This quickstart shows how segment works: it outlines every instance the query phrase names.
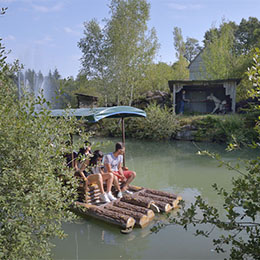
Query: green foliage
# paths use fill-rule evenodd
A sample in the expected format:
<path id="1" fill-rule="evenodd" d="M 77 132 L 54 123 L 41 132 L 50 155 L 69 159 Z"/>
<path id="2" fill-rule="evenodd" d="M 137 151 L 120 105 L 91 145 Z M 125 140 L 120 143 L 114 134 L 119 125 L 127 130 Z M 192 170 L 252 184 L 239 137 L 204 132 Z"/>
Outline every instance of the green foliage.
<path id="1" fill-rule="evenodd" d="M 148 91 L 156 91 L 158 90 L 168 92 L 169 90 L 168 81 L 173 79 L 174 77 L 174 71 L 171 66 L 165 63 L 161 62 L 157 63 L 159 64 L 153 64 L 148 67 L 145 78 L 143 81 L 142 90 L 140 88 L 140 95 L 141 93 L 145 93 Z"/>
<path id="2" fill-rule="evenodd" d="M 193 38 L 187 37 L 185 44 L 185 52 L 184 57 L 188 60 L 186 61 L 190 62 L 199 54 L 202 49 L 203 48 L 199 46 L 199 41 L 197 39 Z"/>
<path id="3" fill-rule="evenodd" d="M 189 43 L 187 43 L 187 50 L 185 44 L 185 43 L 183 39 L 181 28 L 175 27 L 174 28 L 173 32 L 174 40 L 174 45 L 176 52 L 176 57 L 179 60 L 172 65 L 173 71 L 173 77 L 172 79 L 180 80 L 184 80 L 189 78 L 189 72 L 188 67 L 189 63 L 185 56 L 187 56 L 194 55 L 188 52 L 191 50 Z"/>
<path id="4" fill-rule="evenodd" d="M 249 17 L 247 22 L 247 20 L 243 18 L 238 26 L 235 34 L 236 38 L 236 49 L 238 53 L 243 54 L 247 54 L 251 52 L 255 47 L 259 46 L 260 42 L 260 21 L 255 17 Z"/>
<path id="5" fill-rule="evenodd" d="M 212 36 L 212 42 L 207 45 L 202 54 L 203 63 L 204 65 L 205 71 L 203 76 L 207 79 L 223 79 L 234 78 L 238 75 L 234 75 L 234 68 L 236 68 L 238 63 L 238 59 L 234 52 L 234 29 L 230 24 L 224 23 L 222 26 L 219 36 L 217 34 Z"/>
<path id="6" fill-rule="evenodd" d="M 195 203 L 192 203 L 190 207 L 186 208 L 184 202 L 182 202 L 182 211 L 177 213 L 177 217 L 169 217 L 168 222 L 154 227 L 153 231 L 157 232 L 163 227 L 172 224 L 176 224 L 181 225 L 186 231 L 189 225 L 199 227 L 195 234 L 209 237 L 216 227 L 226 232 L 218 238 L 212 241 L 218 253 L 224 252 L 224 245 L 231 245 L 230 254 L 230 259 L 259 259 L 260 253 L 260 225 L 259 221 L 260 201 L 260 157 L 247 161 L 245 170 L 240 169 L 239 164 L 233 165 L 231 163 L 222 161 L 218 155 L 204 151 L 199 151 L 199 153 L 214 158 L 220 162 L 220 166 L 225 165 L 228 169 L 236 171 L 238 176 L 232 179 L 230 192 L 214 184 L 213 187 L 216 193 L 223 198 L 223 207 L 225 211 L 224 217 L 221 215 L 218 209 L 210 205 L 200 196 L 195 197 Z M 252 82 L 255 88 L 251 94 L 259 99 L 260 77 L 260 52 L 258 48 L 254 57 L 254 64 L 248 72 L 249 78 Z M 208 231 L 204 228 L 203 224 L 211 225 L 211 229 Z M 231 144 L 228 149 L 237 147 L 232 144 Z M 215 124 L 214 118 L 211 118 L 211 123 Z M 259 127 L 257 124 L 256 128 L 259 132 Z M 236 124 L 232 124 L 232 129 Z"/>
<path id="7" fill-rule="evenodd" d="M 69 134 L 78 130 L 76 119 L 72 118 L 63 118 L 57 119 L 51 117 L 45 99 L 41 96 L 36 100 L 32 99 L 25 95 L 21 100 L 17 100 L 17 86 L 13 83 L 12 76 L 17 68 L 9 66 L 5 61 L 4 48 L 0 43 L 0 98 L 1 102 L 0 111 L 0 259 L 51 259 L 51 240 L 55 237 L 63 238 L 65 235 L 61 227 L 62 221 L 72 220 L 74 216 L 68 209 L 75 199 L 76 189 L 76 181 L 71 170 L 67 168 L 64 156 L 64 152 L 72 152 L 76 147 L 68 147 L 65 142 L 71 139 Z M 36 106 L 42 107 L 41 111 L 34 110 Z"/>
<path id="8" fill-rule="evenodd" d="M 78 45 L 83 53 L 82 62 L 82 72 L 90 79 L 96 79 L 98 84 L 97 86 L 102 96 L 104 96 L 108 103 L 131 105 L 133 100 L 138 94 L 148 67 L 152 62 L 158 47 L 157 37 L 154 29 L 148 30 L 147 24 L 149 17 L 150 6 L 146 0 L 132 0 L 128 1 L 122 0 L 111 0 L 109 7 L 110 8 L 111 18 L 106 20 L 106 24 L 102 30 L 96 20 L 85 23 L 84 37 L 79 41 Z"/>
<path id="9" fill-rule="evenodd" d="M 193 123 L 193 124 L 198 130 L 196 134 L 196 139 L 199 140 L 201 139 L 216 142 L 229 144 L 228 143 L 234 142 L 238 145 L 246 145 L 250 142 L 257 140 L 257 133 L 254 129 L 256 117 L 251 117 L 246 114 L 237 114 L 235 115 L 223 115 L 219 116 L 215 115 L 209 115 L 201 118 Z"/>
<path id="10" fill-rule="evenodd" d="M 174 26 L 173 33 L 174 41 L 174 45 L 176 52 L 176 58 L 179 59 L 182 57 L 184 57 L 185 53 L 185 44 L 183 39 L 182 32 L 181 28 L 175 27 Z"/>
<path id="11" fill-rule="evenodd" d="M 260 40 L 260 34 L 259 25 L 260 23 L 256 17 L 249 17 L 248 20 L 242 19 L 239 25 L 234 22 L 225 22 L 224 20 L 218 28 L 212 28 L 205 33 L 204 42 L 205 47 L 202 55 L 204 64 L 202 68 L 201 67 L 203 78 L 214 79 L 241 78 L 242 80 L 237 89 L 237 101 L 243 100 L 248 98 L 248 91 L 252 90 L 252 85 L 248 80 L 248 78 L 245 73 L 248 67 L 251 67 L 254 48 L 259 46 Z"/>
<path id="12" fill-rule="evenodd" d="M 174 137 L 176 133 L 179 128 L 179 123 L 176 118 L 177 117 L 172 115 L 172 111 L 166 107 L 162 108 L 155 104 L 151 104 L 145 109 L 147 116 L 146 118 L 132 118 L 126 119 L 126 132 L 127 136 L 136 138 L 141 139 L 166 140 Z M 104 126 L 104 133 L 111 136 L 119 136 L 121 133 L 120 129 L 120 125 L 117 120 L 109 120 Z"/>

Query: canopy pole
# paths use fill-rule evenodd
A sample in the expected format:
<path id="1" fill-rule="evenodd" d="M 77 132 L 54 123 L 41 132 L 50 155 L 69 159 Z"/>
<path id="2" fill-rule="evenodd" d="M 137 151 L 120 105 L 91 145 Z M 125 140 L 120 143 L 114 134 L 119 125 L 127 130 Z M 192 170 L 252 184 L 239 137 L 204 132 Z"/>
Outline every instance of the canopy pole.
<path id="1" fill-rule="evenodd" d="M 125 128 L 124 121 L 124 117 L 121 118 L 122 130 L 122 142 L 125 148 Z M 125 154 L 124 152 L 123 159 L 123 167 L 125 167 Z"/>

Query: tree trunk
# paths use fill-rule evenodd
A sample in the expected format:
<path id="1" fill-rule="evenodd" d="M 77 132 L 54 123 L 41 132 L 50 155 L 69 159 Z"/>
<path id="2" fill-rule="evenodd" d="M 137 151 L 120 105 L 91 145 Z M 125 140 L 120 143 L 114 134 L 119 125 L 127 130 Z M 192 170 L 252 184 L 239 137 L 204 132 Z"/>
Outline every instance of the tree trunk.
<path id="1" fill-rule="evenodd" d="M 87 209 L 87 214 L 94 217 L 104 221 L 107 222 L 118 225 L 126 229 L 127 228 L 132 228 L 135 224 L 135 220 L 131 217 L 130 216 L 119 213 L 109 210 L 103 208 L 95 207 L 91 207 Z"/>
<path id="2" fill-rule="evenodd" d="M 144 189 L 145 188 L 133 185 L 128 185 L 128 189 L 134 192 L 140 191 Z"/>
<path id="3" fill-rule="evenodd" d="M 130 210 L 132 211 L 141 213 L 147 215 L 151 220 L 154 216 L 154 212 L 151 210 L 146 208 L 131 204 L 120 201 L 115 201 L 114 203 L 113 201 L 113 206 L 114 206 Z"/>
<path id="4" fill-rule="evenodd" d="M 134 88 L 132 84 L 131 89 L 130 96 L 129 105 L 130 106 L 131 106 L 133 97 L 133 90 Z"/>
<path id="5" fill-rule="evenodd" d="M 151 203 L 155 202 L 153 200 L 148 198 L 142 197 L 137 196 L 133 197 L 129 195 L 124 195 L 120 200 L 120 201 L 128 203 L 139 206 L 144 207 L 149 209 L 151 204 Z"/>
<path id="6" fill-rule="evenodd" d="M 129 216 L 135 219 L 137 225 L 138 225 L 143 228 L 143 227 L 147 226 L 150 221 L 150 220 L 147 215 L 145 215 L 141 213 L 133 211 L 127 209 L 121 208 L 108 204 L 104 206 L 105 209 L 121 214 Z"/>
<path id="7" fill-rule="evenodd" d="M 165 192 L 157 190 L 149 189 L 145 189 L 145 192 L 153 195 L 159 195 L 157 196 L 167 197 L 172 199 L 176 199 L 177 197 L 177 195 L 167 192 Z"/>
<path id="8" fill-rule="evenodd" d="M 164 197 L 150 194 L 145 191 L 143 193 L 143 191 L 139 193 L 139 197 L 140 196 L 152 199 L 155 201 L 160 201 L 170 204 L 172 207 L 174 203 L 174 201 L 177 199 L 175 198 L 176 199 L 171 199 L 167 197 Z"/>

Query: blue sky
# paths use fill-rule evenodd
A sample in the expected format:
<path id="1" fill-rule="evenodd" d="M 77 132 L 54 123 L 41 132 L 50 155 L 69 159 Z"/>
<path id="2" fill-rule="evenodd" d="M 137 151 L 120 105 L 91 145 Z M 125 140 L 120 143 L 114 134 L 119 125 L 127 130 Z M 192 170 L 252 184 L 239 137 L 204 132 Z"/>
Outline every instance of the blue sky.
<path id="1" fill-rule="evenodd" d="M 0 7 L 8 7 L 8 11 L 4 16 L 0 17 L 0 37 L 2 38 L 7 49 L 11 51 L 8 58 L 10 62 L 18 58 L 24 65 L 26 69 L 31 68 L 37 71 L 40 70 L 46 75 L 51 68 L 52 72 L 56 67 L 63 77 L 76 76 L 80 68 L 80 61 L 81 53 L 76 44 L 83 35 L 83 22 L 96 18 L 101 24 L 103 18 L 109 18 L 109 12 L 108 5 L 111 0 L 0 0 Z M 176 26 L 181 28 L 184 38 L 188 37 L 192 37 L 202 41 L 205 32 L 214 25 L 218 27 L 223 18 L 230 21 L 235 21 L 238 25 L 242 18 L 256 17 L 260 20 L 260 0 L 147 0 L 151 5 L 149 27 L 155 27 L 159 41 L 161 46 L 157 56 L 156 61 L 162 61 L 170 64 L 175 61 L 175 53 L 173 45 L 173 28 Z"/>

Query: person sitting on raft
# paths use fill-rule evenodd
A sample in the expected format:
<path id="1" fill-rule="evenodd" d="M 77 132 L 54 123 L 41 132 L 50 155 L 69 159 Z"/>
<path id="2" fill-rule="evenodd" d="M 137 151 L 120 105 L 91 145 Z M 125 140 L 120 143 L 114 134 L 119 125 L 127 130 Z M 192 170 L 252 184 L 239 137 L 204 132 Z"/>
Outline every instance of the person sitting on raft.
<path id="1" fill-rule="evenodd" d="M 117 142 L 115 146 L 115 151 L 108 154 L 104 157 L 105 172 L 109 173 L 113 173 L 118 178 L 124 182 L 123 186 L 120 191 L 120 188 L 117 195 L 118 199 L 119 198 L 123 196 L 123 194 L 131 194 L 133 193 L 127 190 L 128 186 L 133 180 L 136 176 L 136 175 L 135 171 L 123 170 L 122 166 L 123 160 L 123 154 L 125 153 L 125 149 L 124 145 L 120 142 Z"/>
<path id="2" fill-rule="evenodd" d="M 102 161 L 103 156 L 102 152 L 97 150 L 92 155 L 90 152 L 92 147 L 88 146 L 83 154 L 87 157 L 80 163 L 78 163 L 77 170 L 76 174 L 80 176 L 84 181 L 84 185 L 85 191 L 86 193 L 88 190 L 88 185 L 93 184 L 97 184 L 101 193 L 100 198 L 101 201 L 106 203 L 112 201 L 117 199 L 112 195 L 111 190 L 112 183 L 114 178 L 113 175 L 108 173 L 104 174 L 101 168 L 101 167 L 97 165 Z M 106 181 L 107 187 L 107 193 L 104 191 L 103 182 L 104 181 Z"/>

